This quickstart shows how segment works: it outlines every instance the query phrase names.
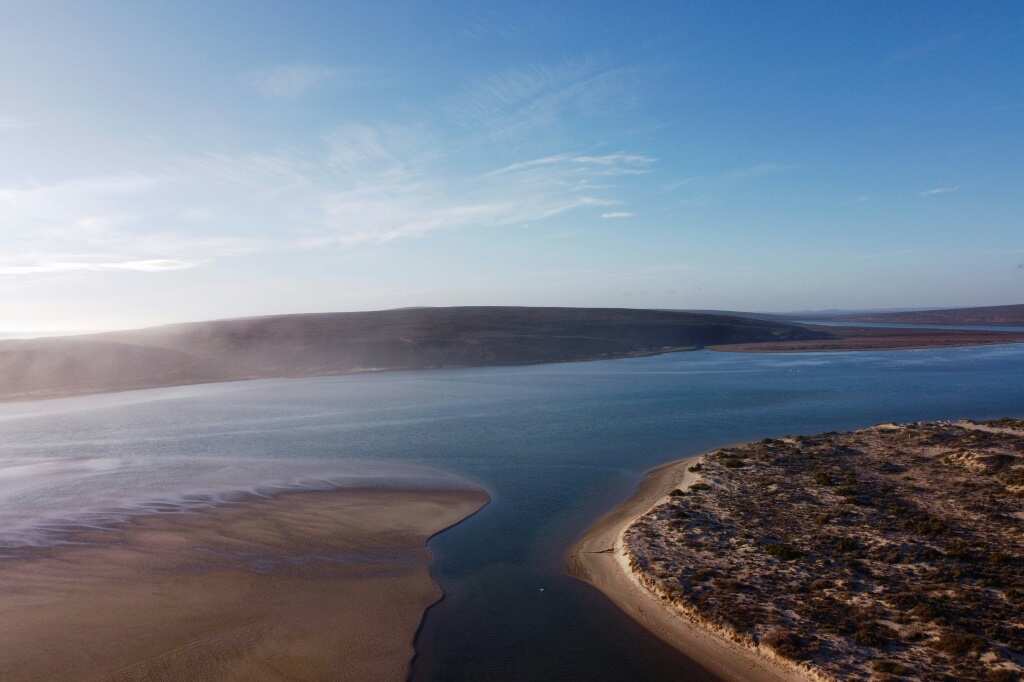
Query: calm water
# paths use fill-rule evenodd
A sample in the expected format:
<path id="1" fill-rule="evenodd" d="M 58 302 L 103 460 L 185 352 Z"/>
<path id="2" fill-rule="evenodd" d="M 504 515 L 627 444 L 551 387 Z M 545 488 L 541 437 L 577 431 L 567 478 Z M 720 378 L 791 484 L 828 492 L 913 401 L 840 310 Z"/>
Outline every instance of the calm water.
<path id="1" fill-rule="evenodd" d="M 223 487 L 249 489 L 266 483 L 311 485 L 365 469 L 372 476 L 436 469 L 475 480 L 492 491 L 493 503 L 477 516 L 433 541 L 435 574 L 449 596 L 429 612 L 419 639 L 415 680 L 705 680 L 700 670 L 625 619 L 598 594 L 562 575 L 564 550 L 592 519 L 629 494 L 645 470 L 659 463 L 727 443 L 773 435 L 851 428 L 882 421 L 962 417 L 984 418 L 1024 413 L 1024 345 L 979 348 L 888 352 L 769 355 L 699 352 L 627 360 L 528 367 L 430 371 L 304 380 L 246 382 L 0 406 L 0 517 L 52 495 L 65 516 L 82 512 L 87 500 L 106 505 L 112 494 L 137 487 L 162 499 L 186 499 L 191 485 L 212 470 Z"/>

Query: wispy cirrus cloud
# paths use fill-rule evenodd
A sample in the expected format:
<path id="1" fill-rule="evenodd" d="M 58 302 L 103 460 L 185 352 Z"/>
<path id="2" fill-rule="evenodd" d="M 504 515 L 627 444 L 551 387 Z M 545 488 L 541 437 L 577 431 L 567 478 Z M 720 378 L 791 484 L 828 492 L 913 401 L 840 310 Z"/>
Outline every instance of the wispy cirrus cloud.
<path id="1" fill-rule="evenodd" d="M 131 173 L 120 175 L 107 175 L 65 180 L 47 184 L 38 182 L 16 187 L 0 188 L 0 208 L 4 205 L 20 205 L 52 201 L 58 198 L 70 199 L 76 197 L 132 194 L 152 188 L 157 184 L 158 179 L 147 175 Z"/>
<path id="2" fill-rule="evenodd" d="M 961 188 L 958 186 L 941 186 L 919 192 L 921 197 L 929 197 L 956 192 Z"/>
<path id="3" fill-rule="evenodd" d="M 188 269 L 232 250 L 232 240 L 226 236 L 187 230 L 189 209 L 182 206 L 183 201 L 195 201 L 196 197 L 182 185 L 182 176 L 172 174 L 168 167 L 156 169 L 151 173 L 130 173 L 67 179 L 46 183 L 34 182 L 16 186 L 0 187 L 0 225 L 4 226 L 0 249 L 0 274 L 8 276 L 72 273 L 127 272 L 154 273 Z M 197 178 L 200 185 L 210 183 L 210 177 Z"/>
<path id="4" fill-rule="evenodd" d="M 145 260 L 128 260 L 110 261 L 88 260 L 49 260 L 18 264 L 6 264 L 0 261 L 0 276 L 7 276 L 77 272 L 94 272 L 115 271 L 149 273 L 169 272 L 194 268 L 199 263 L 170 259 L 149 259 Z"/>
<path id="5" fill-rule="evenodd" d="M 614 185 L 592 183 L 592 177 L 626 174 L 633 170 L 648 172 L 655 160 L 644 155 L 622 153 L 594 156 L 561 153 L 513 163 L 479 175 L 455 175 L 435 171 L 434 165 L 439 153 L 415 133 L 382 132 L 371 126 L 347 126 L 330 137 L 332 166 L 343 170 L 349 184 L 323 194 L 324 223 L 302 242 L 307 245 L 383 242 L 437 231 L 475 227 L 502 227 L 543 221 L 573 210 L 619 205 Z"/>
<path id="6" fill-rule="evenodd" d="M 629 91 L 627 82 L 628 70 L 620 67 L 610 67 L 591 59 L 571 59 L 556 64 L 519 67 L 493 74 L 474 83 L 451 99 L 448 106 L 450 118 L 471 134 L 493 140 L 509 141 L 531 138 L 539 129 L 559 129 L 569 120 L 577 122 L 631 105 L 632 98 L 622 94 Z"/>
<path id="7" fill-rule="evenodd" d="M 753 164 L 710 173 L 703 175 L 694 175 L 681 178 L 663 185 L 662 190 L 666 192 L 673 192 L 681 188 L 695 185 L 706 186 L 712 184 L 725 182 L 729 184 L 786 173 L 799 167 L 795 165 L 775 162 L 759 162 Z"/>
<path id="8" fill-rule="evenodd" d="M 508 227 L 540 223 L 573 212 L 616 214 L 630 178 L 655 172 L 657 158 L 627 150 L 595 151 L 594 141 L 577 139 L 575 122 L 582 116 L 600 115 L 628 101 L 624 69 L 582 59 L 506 70 L 472 83 L 442 104 L 439 122 L 429 115 L 413 126 L 346 122 L 298 147 L 143 158 L 119 168 L 97 162 L 95 174 L 0 185 L 0 224 L 8 231 L 0 247 L 0 272 L 9 275 L 181 270 L 246 254 L 381 243 L 447 230 Z M 266 98 L 292 99 L 349 78 L 351 71 L 326 64 L 282 64 L 243 75 L 246 86 Z M 514 138 L 523 144 L 505 146 L 487 157 L 498 161 L 493 169 L 480 168 L 480 141 Z"/>
<path id="9" fill-rule="evenodd" d="M 542 222 L 570 212 L 593 210 L 598 215 L 622 204 L 620 184 L 635 175 L 653 172 L 655 158 L 625 151 L 606 154 L 559 153 L 511 163 L 489 172 L 451 164 L 444 140 L 416 127 L 345 124 L 322 138 L 320 147 L 304 153 L 203 154 L 159 160 L 135 171 L 0 188 L 0 224 L 10 227 L 0 253 L 0 272 L 8 275 L 117 271 L 156 272 L 187 269 L 200 263 L 253 253 L 389 242 L 444 230 L 509 227 Z M 64 254 L 87 254 L 79 259 Z"/>
<path id="10" fill-rule="evenodd" d="M 665 192 L 672 192 L 692 183 L 699 178 L 696 176 L 689 177 L 686 177 L 667 183 L 661 187 Z"/>
<path id="11" fill-rule="evenodd" d="M 611 212 L 601 213 L 601 219 L 626 219 L 631 218 L 636 216 L 633 212 L 621 211 L 615 211 Z"/>
<path id="12" fill-rule="evenodd" d="M 729 179 L 745 179 L 762 177 L 786 172 L 795 169 L 796 165 L 773 162 L 762 162 L 735 169 L 726 172 L 721 176 Z"/>
<path id="13" fill-rule="evenodd" d="M 302 95 L 338 76 L 338 70 L 330 67 L 319 65 L 298 64 L 294 65 L 281 65 L 255 72 L 250 74 L 247 79 L 250 85 L 261 95 L 271 98 L 294 98 Z"/>
<path id="14" fill-rule="evenodd" d="M 656 159 L 649 156 L 619 152 L 605 155 L 583 155 L 561 154 L 548 156 L 522 162 L 517 162 L 488 172 L 486 176 L 490 177 L 554 166 L 573 167 L 581 174 L 598 175 L 633 175 L 649 173 Z"/>

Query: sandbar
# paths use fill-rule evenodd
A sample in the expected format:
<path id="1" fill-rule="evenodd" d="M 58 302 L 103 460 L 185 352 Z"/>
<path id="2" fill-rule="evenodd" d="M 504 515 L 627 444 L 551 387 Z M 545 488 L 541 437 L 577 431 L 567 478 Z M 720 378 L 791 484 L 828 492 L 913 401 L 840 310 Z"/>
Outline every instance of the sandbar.
<path id="1" fill-rule="evenodd" d="M 76 533 L 72 543 L 0 560 L 0 679 L 10 682 L 33 680 L 159 681 L 168 680 L 403 680 L 413 654 L 413 640 L 426 608 L 443 595 L 429 573 L 428 538 L 477 512 L 490 498 L 478 489 L 374 489 L 290 493 L 246 500 L 202 511 L 145 515 L 111 529 Z"/>

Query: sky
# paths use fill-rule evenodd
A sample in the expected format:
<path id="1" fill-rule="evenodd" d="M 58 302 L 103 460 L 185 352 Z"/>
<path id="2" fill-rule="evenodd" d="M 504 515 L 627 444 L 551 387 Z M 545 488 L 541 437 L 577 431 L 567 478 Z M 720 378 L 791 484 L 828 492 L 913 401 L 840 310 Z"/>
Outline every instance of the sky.
<path id="1" fill-rule="evenodd" d="M 226 2 L 0 2 L 0 332 L 91 330 L 252 315 L 436 305 L 548 305 L 722 309 L 766 311 L 1024 303 L 1024 5 L 1018 2 L 682 3 Z"/>

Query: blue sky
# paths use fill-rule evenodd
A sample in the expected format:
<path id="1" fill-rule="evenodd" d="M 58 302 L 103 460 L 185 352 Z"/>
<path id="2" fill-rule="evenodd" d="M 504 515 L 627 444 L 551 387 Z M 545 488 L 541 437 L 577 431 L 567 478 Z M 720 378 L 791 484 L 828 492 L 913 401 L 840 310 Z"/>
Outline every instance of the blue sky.
<path id="1" fill-rule="evenodd" d="M 1018 3 L 578 3 L 494 5 L 443 3 L 67 3 L 6 4 L 0 34 L 0 331 L 93 329 L 244 315 L 425 305 L 517 304 L 786 310 L 833 307 L 899 307 L 1024 302 L 1024 8 Z"/>

